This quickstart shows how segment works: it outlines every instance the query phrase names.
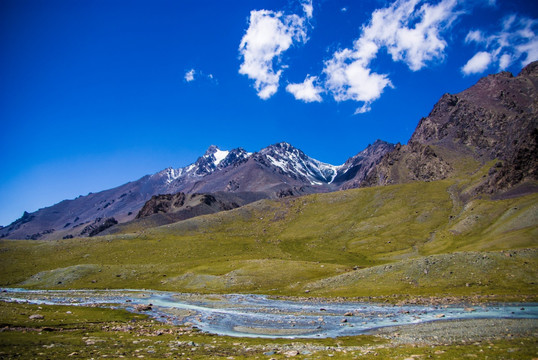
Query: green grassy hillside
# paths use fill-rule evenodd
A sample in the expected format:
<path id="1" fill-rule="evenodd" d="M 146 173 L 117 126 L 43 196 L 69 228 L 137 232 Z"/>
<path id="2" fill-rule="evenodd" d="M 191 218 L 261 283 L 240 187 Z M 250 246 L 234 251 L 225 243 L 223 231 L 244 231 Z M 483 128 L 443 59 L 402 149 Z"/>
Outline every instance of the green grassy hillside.
<path id="1" fill-rule="evenodd" d="M 538 194 L 503 200 L 477 199 L 465 203 L 460 200 L 475 180 L 471 178 L 463 182 L 456 179 L 425 183 L 419 182 L 382 187 L 359 189 L 273 201 L 263 200 L 234 210 L 195 218 L 151 229 L 128 228 L 131 233 L 90 238 L 49 241 L 20 241 L 4 240 L 0 242 L 0 286 L 19 286 L 39 288 L 147 288 L 191 292 L 248 292 L 291 295 L 306 294 L 328 296 L 415 295 L 461 295 L 488 294 L 537 295 L 535 281 L 538 277 L 538 258 L 535 249 L 538 243 Z"/>

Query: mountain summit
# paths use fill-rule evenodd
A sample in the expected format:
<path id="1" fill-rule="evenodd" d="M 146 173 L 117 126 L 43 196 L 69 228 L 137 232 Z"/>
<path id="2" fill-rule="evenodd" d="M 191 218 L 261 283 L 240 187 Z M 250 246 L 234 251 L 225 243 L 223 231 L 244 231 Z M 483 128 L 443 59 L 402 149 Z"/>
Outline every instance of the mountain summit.
<path id="1" fill-rule="evenodd" d="M 178 179 L 186 180 L 184 179 L 194 179 L 206 176 L 214 172 L 214 171 L 239 164 L 247 159 L 251 154 L 240 148 L 234 149 L 230 151 L 226 151 L 220 150 L 216 145 L 211 145 L 206 151 L 204 155 L 198 158 L 195 163 L 183 168 L 174 169 L 170 167 L 159 172 L 153 175 L 154 178 L 159 178 L 163 179 L 165 183 L 169 184 Z"/>
<path id="2" fill-rule="evenodd" d="M 295 179 L 299 179 L 304 182 L 313 185 L 331 184 L 335 177 L 339 167 L 321 162 L 309 157 L 302 151 L 285 142 L 281 142 L 267 147 L 258 153 L 258 158 L 264 158 L 268 160 L 271 165 L 279 168 L 283 174 Z"/>
<path id="3" fill-rule="evenodd" d="M 515 78 L 511 73 L 503 72 L 482 78 L 475 85 L 464 91 L 454 95 L 444 94 L 427 117 L 421 119 L 408 144 L 396 146 L 395 150 L 386 154 L 383 159 L 369 175 L 362 185 L 367 186 L 391 184 L 417 180 L 428 181 L 444 179 L 457 173 L 474 162 L 479 166 L 495 160 L 482 182 L 473 192 L 495 193 L 512 188 L 520 184 L 538 180 L 538 61 L 527 65 Z M 477 170 L 471 166 L 470 171 Z"/>

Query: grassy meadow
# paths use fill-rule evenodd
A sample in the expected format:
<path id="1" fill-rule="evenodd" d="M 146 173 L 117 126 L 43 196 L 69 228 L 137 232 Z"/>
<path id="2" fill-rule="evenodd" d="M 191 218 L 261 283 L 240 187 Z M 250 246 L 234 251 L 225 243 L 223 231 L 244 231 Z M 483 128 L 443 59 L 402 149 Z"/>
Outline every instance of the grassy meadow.
<path id="1" fill-rule="evenodd" d="M 185 292 L 220 293 L 244 292 L 281 295 L 338 296 L 451 296 L 492 295 L 535 298 L 538 261 L 535 248 L 538 242 L 538 193 L 502 201 L 483 197 L 464 202 L 460 200 L 473 184 L 473 178 L 463 181 L 455 179 L 432 182 L 417 182 L 381 187 L 358 189 L 272 201 L 264 200 L 233 210 L 195 218 L 159 227 L 100 237 L 46 241 L 24 241 L 4 240 L 0 241 L 0 286 L 36 288 L 144 288 Z"/>

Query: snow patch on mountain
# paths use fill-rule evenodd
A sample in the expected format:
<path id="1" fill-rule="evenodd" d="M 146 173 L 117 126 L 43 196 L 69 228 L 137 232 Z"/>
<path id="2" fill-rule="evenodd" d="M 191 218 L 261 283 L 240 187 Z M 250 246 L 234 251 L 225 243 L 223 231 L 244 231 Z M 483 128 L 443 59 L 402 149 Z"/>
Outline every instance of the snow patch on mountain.
<path id="1" fill-rule="evenodd" d="M 307 180 L 312 185 L 321 185 L 325 183 L 331 183 L 336 176 L 339 167 L 316 160 L 309 157 L 300 150 L 287 143 L 284 142 L 275 144 L 261 150 L 260 154 L 266 157 L 271 164 L 281 169 L 286 175 Z"/>
<path id="2" fill-rule="evenodd" d="M 330 164 L 324 163 L 315 159 L 311 159 L 314 164 L 316 164 L 317 167 L 325 179 L 327 179 L 327 183 L 330 184 L 333 182 L 336 177 L 338 172 L 342 167 L 343 165 L 336 166 Z"/>
<path id="3" fill-rule="evenodd" d="M 223 151 L 217 148 L 216 152 L 213 155 L 215 158 L 214 164 L 217 166 L 227 157 L 230 152 L 228 151 Z"/>
<path id="4" fill-rule="evenodd" d="M 166 183 L 170 183 L 181 175 L 183 169 L 174 169 L 170 167 L 170 168 L 165 169 Z"/>
<path id="5" fill-rule="evenodd" d="M 170 167 L 150 176 L 153 178 L 162 179 L 163 183 L 169 184 L 181 176 L 184 172 L 184 168 L 180 168 L 176 169 Z"/>

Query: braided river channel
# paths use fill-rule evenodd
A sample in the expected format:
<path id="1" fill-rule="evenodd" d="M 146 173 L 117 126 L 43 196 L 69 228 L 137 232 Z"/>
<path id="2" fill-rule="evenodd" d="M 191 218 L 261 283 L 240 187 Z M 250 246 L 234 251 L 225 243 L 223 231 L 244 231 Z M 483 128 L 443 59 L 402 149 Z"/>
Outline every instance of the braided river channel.
<path id="1" fill-rule="evenodd" d="M 204 295 L 145 290 L 31 290 L 16 288 L 2 288 L 0 292 L 0 301 L 50 305 L 93 306 L 145 312 L 159 321 L 177 325 L 190 323 L 205 332 L 222 335 L 241 337 L 287 338 L 321 338 L 359 335 L 378 328 L 443 320 L 455 320 L 489 318 L 538 319 L 538 303 L 516 304 L 512 303 L 492 304 L 474 306 L 464 305 L 404 305 L 400 306 L 360 302 L 336 302 L 307 299 L 281 300 L 262 295 L 235 294 L 225 295 Z"/>

